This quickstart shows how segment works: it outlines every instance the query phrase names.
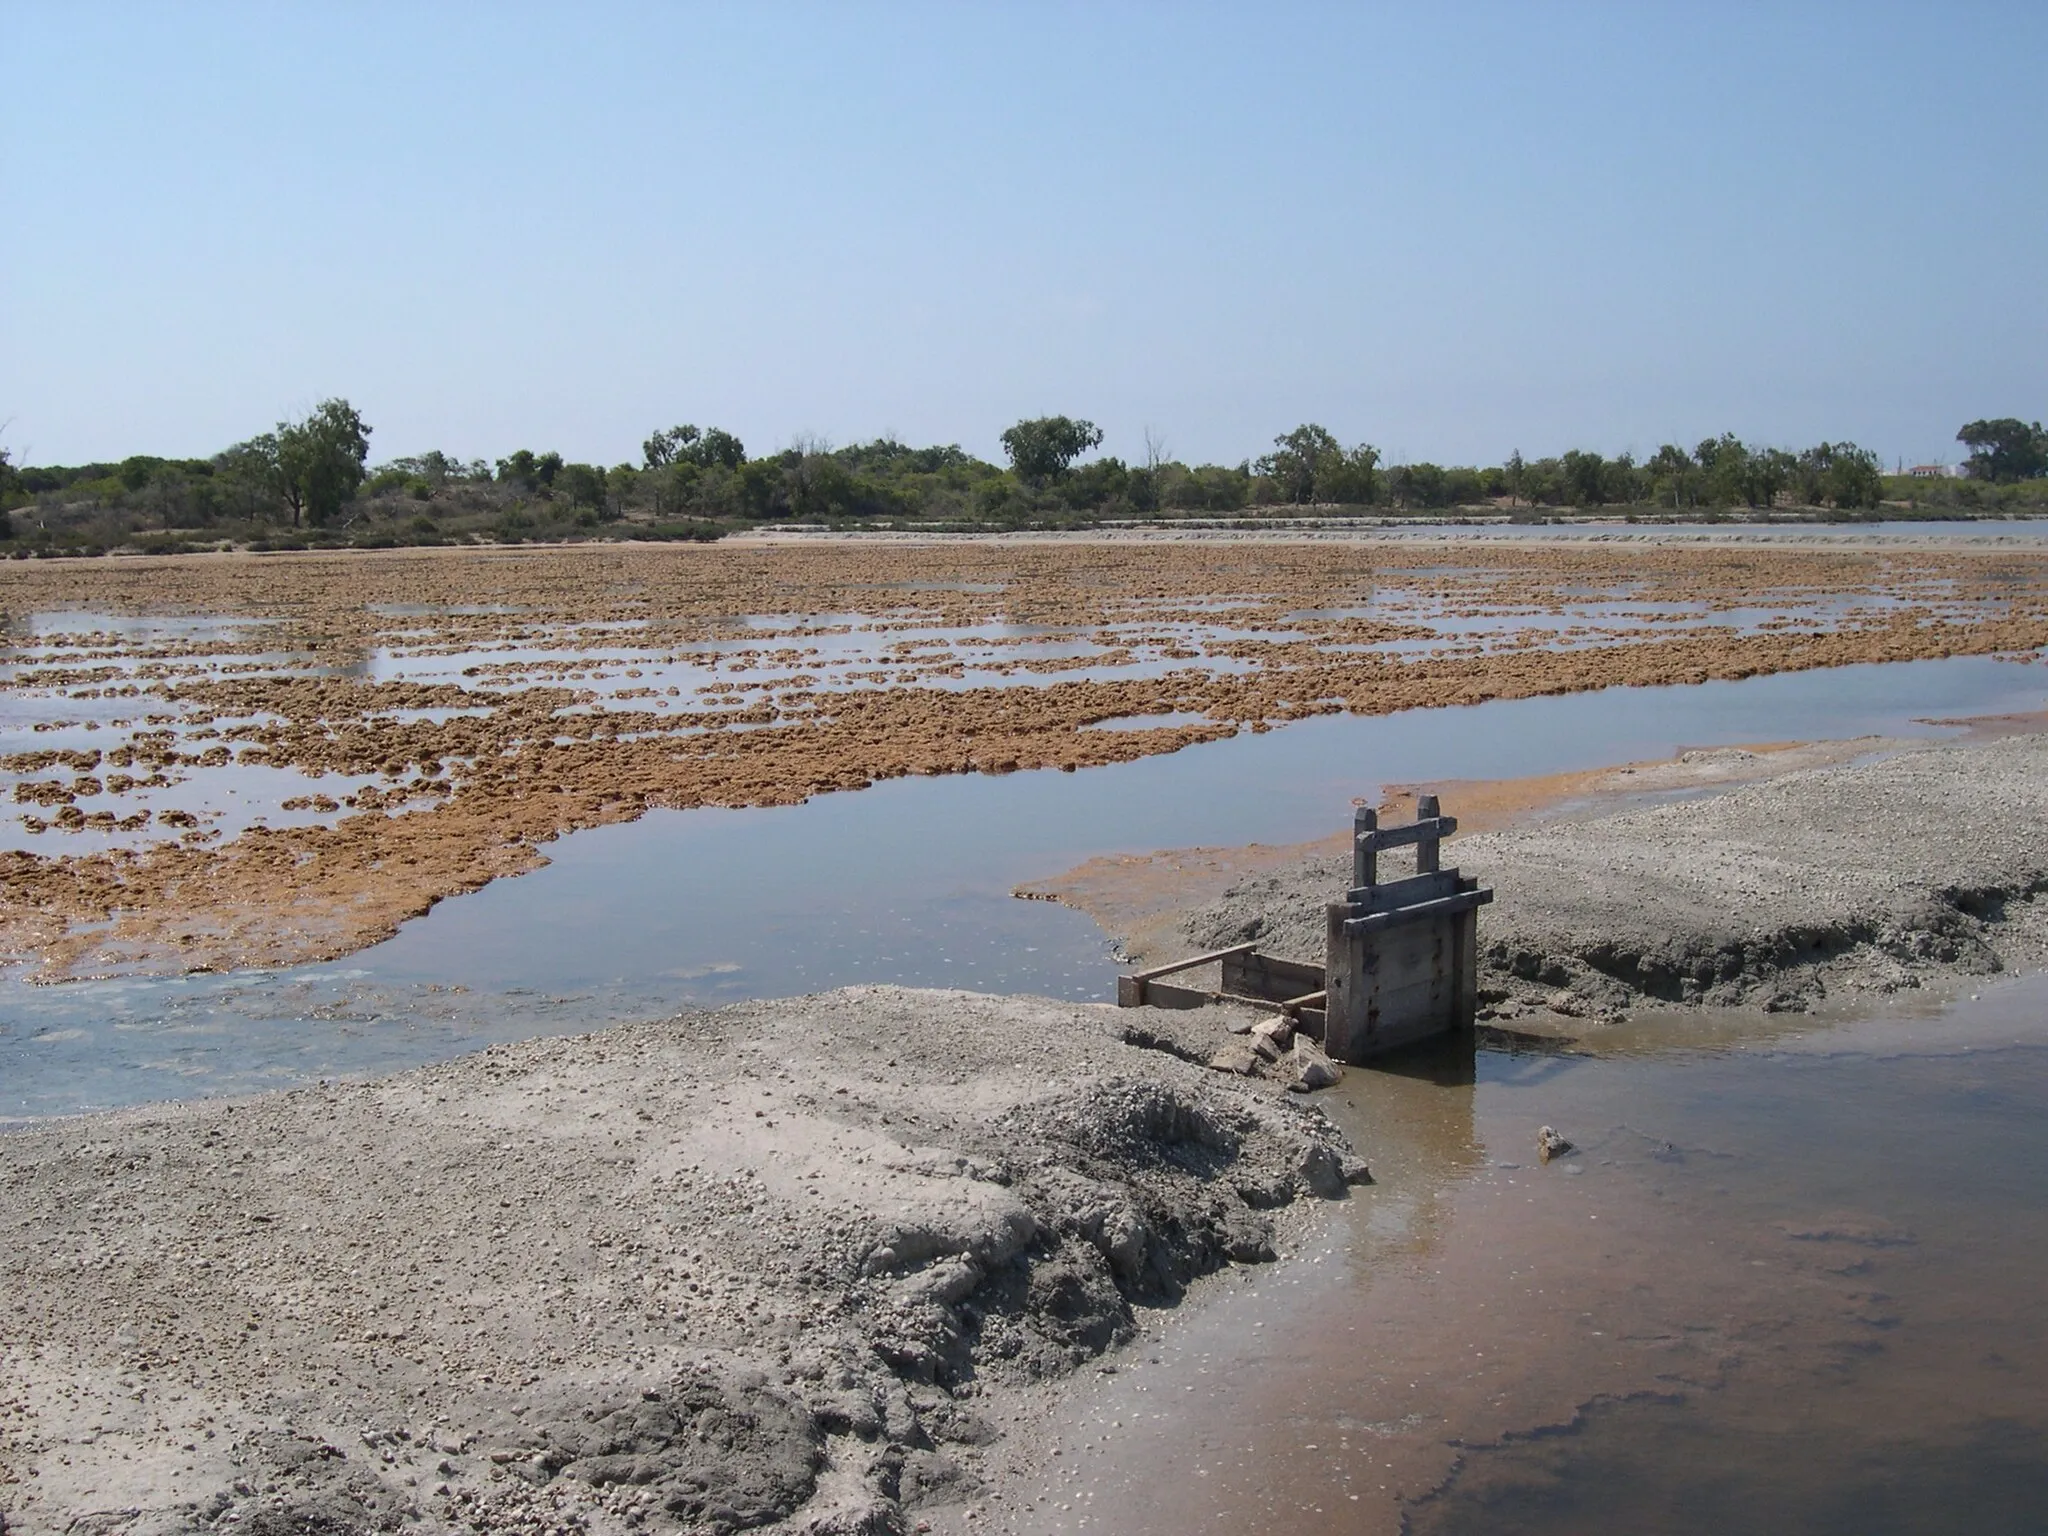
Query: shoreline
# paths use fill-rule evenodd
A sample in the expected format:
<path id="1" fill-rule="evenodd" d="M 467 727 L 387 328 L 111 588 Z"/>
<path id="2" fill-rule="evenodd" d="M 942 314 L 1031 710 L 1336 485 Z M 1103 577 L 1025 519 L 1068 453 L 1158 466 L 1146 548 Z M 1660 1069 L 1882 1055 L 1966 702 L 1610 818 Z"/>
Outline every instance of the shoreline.
<path id="1" fill-rule="evenodd" d="M 283 1517 L 343 1531 L 543 1528 L 575 1517 L 589 1532 L 771 1526 L 786 1532 L 904 1532 L 919 1509 L 963 1509 L 1005 1485 L 1089 1365 L 1147 1334 L 1153 1308 L 1206 1294 L 1216 1273 L 1258 1266 L 1321 1240 L 1322 1206 L 1370 1177 L 1318 1102 L 1198 1065 L 1230 1029 L 1227 1009 L 1179 1013 L 870 986 L 508 1046 L 387 1079 L 63 1118 L 0 1136 L 8 1293 L 24 1298 L 0 1336 L 11 1393 L 0 1497 L 10 1531 L 57 1532 L 88 1510 L 104 1533 L 229 1529 Z M 1936 867 L 1980 891 L 2048 866 L 2048 737 L 1993 731 L 1980 743 L 1907 744 L 1878 760 L 1809 763 L 1699 799 L 1459 836 L 1453 853 L 1505 891 L 1487 946 L 1497 956 L 1670 918 L 1648 856 L 1681 844 L 1693 875 L 1755 864 L 1741 837 L 1757 812 L 1822 797 L 1864 842 L 1901 855 L 1873 886 L 1789 886 L 1774 909 L 1813 928 L 1905 892 Z M 1913 931 L 1948 935 L 1955 952 L 1887 957 L 1925 994 L 2042 954 L 2035 902 L 2015 887 L 2007 909 Z M 1544 904 L 1516 876 L 1552 864 L 1589 825 L 1636 882 L 1614 903 Z M 1897 819 L 2001 782 L 2023 790 L 1940 843 L 1940 865 L 1866 819 L 1871 799 L 1919 795 Z M 1513 1026 L 1640 1050 L 1645 1000 L 1634 1032 L 1548 994 Z M 1796 998 L 1837 1008 L 1886 990 L 1854 950 L 1822 956 Z M 1325 872 L 1313 857 L 1226 900 L 1226 917 L 1257 895 L 1275 933 Z M 1708 990 L 1677 1020 L 1706 1025 L 1771 999 Z M 1558 991 L 1599 1003 L 1580 975 Z M 1705 857 L 1712 832 L 1734 862 Z"/>
<path id="2" fill-rule="evenodd" d="M 521 1044 L 376 1081 L 66 1118 L 0 1136 L 0 1283 L 14 1300 L 0 1333 L 8 1433 L 0 1444 L 0 1503 L 9 1532 L 99 1531 L 477 1529 L 691 1530 L 900 1531 L 903 1507 L 978 1492 L 989 1398 L 1016 1399 L 1135 1335 L 1135 1307 L 1172 1303 L 1217 1268 L 1269 1262 L 1366 1173 L 1315 1107 L 1135 1043 L 1113 1008 L 874 986 Z"/>
<path id="3" fill-rule="evenodd" d="M 1835 761 L 1792 761 L 1783 772 L 1731 777 L 1709 797 L 1626 808 L 1582 818 L 1566 814 L 1513 829 L 1458 833 L 1444 855 L 1495 886 L 1498 898 L 1481 932 L 1482 1020 L 1566 1019 L 1580 1029 L 1618 1022 L 1637 1008 L 1743 1006 L 1803 1013 L 1831 996 L 1894 995 L 1940 976 L 1990 976 L 2048 958 L 2048 744 L 2031 716 L 1974 723 L 1973 740 L 1846 743 Z M 1180 916 L 1169 932 L 1190 952 L 1258 938 L 1279 954 L 1307 959 L 1320 951 L 1327 894 L 1346 881 L 1348 849 L 1324 844 L 1309 849 Z M 1626 780 L 1621 769 L 1604 779 L 1609 792 Z"/>

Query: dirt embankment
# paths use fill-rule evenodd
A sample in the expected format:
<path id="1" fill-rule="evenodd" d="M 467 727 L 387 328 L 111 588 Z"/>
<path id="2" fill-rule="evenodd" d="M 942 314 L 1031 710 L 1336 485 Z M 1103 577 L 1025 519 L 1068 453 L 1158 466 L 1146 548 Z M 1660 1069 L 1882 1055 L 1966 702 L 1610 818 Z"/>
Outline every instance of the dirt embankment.
<path id="1" fill-rule="evenodd" d="M 907 1508 L 983 1495 L 976 1471 L 996 1423 L 1045 1382 L 1132 1335 L 1138 1315 L 1221 1265 L 1266 1261 L 1314 1222 L 1309 1196 L 1336 1198 L 1365 1175 L 1317 1107 L 1126 1041 L 1116 1009 L 867 987 L 506 1048 L 375 1083 L 87 1117 L 0 1137 L 0 1528 L 13 1532 L 693 1531 L 904 1532 Z"/>
<path id="2" fill-rule="evenodd" d="M 1510 1018 L 1534 1006 L 1587 1016 L 1648 1004 L 1740 1004 L 1778 1010 L 1806 1010 L 1831 993 L 1892 992 L 1943 974 L 1989 974 L 2048 961 L 2048 840 L 2048 735 L 1965 743 L 1896 742 L 1872 760 L 1797 770 L 1704 799 L 1454 839 L 1444 858 L 1494 884 L 1498 897 L 1481 922 L 1489 1012 Z M 1323 952 L 1325 904 L 1348 882 L 1348 854 L 1339 846 L 1245 881 L 1180 919 L 1178 937 L 1195 949 L 1258 937 L 1277 953 L 1316 958 Z"/>

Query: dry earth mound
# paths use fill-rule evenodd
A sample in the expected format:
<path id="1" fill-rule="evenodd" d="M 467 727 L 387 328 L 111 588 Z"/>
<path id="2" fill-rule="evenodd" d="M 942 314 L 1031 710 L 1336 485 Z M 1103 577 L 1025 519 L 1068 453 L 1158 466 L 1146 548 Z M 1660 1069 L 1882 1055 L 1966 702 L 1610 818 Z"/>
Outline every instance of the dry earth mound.
<path id="1" fill-rule="evenodd" d="M 995 1399 L 1098 1356 L 1205 1271 L 1269 1258 L 1310 1215 L 1299 1196 L 1337 1197 L 1363 1173 L 1319 1110 L 1125 1039 L 1116 1009 L 867 987 L 506 1048 L 379 1082 L 85 1117 L 0 1136 L 0 1504 L 7 1532 L 730 1531 L 897 1532 L 906 1508 L 972 1493 Z"/>
<path id="2" fill-rule="evenodd" d="M 2048 946 L 2048 835 L 2048 736 L 2030 735 L 1981 744 L 1898 743 L 1872 760 L 1795 772 L 1706 799 L 1456 839 L 1445 859 L 1494 883 L 1499 897 L 1482 918 L 1482 959 L 1497 1014 L 1542 1002 L 1566 1013 L 1591 1013 L 1648 1002 L 1806 1008 L 1832 991 L 1894 991 L 1941 972 L 1986 973 L 2041 961 Z M 1199 949 L 1257 937 L 1276 953 L 1312 958 L 1323 952 L 1325 903 L 1347 882 L 1348 864 L 1327 855 L 1238 885 L 1182 922 L 1183 941 Z"/>

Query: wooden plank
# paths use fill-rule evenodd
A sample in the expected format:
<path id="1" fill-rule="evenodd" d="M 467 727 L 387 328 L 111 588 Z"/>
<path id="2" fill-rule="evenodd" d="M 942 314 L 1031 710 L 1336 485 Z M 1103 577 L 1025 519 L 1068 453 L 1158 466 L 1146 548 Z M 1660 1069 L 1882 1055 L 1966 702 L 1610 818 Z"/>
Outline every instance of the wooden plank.
<path id="1" fill-rule="evenodd" d="M 1256 947 L 1256 941 L 1252 941 L 1204 953 L 1166 965 L 1152 968 L 1131 974 L 1130 979 L 1144 982 L 1251 951 Z"/>
<path id="2" fill-rule="evenodd" d="M 1223 960 L 1220 985 L 1226 991 L 1281 1001 L 1324 987 L 1323 966 L 1266 955 L 1255 950 Z"/>
<path id="3" fill-rule="evenodd" d="M 1181 1010 L 1195 1009 L 1210 1006 L 1218 1000 L 1218 994 L 1209 990 L 1186 987 L 1168 983 L 1148 983 L 1146 987 L 1145 1005 L 1158 1008 Z"/>
<path id="4" fill-rule="evenodd" d="M 1438 816 L 1426 821 L 1419 821 L 1394 827 L 1379 829 L 1365 835 L 1373 848 L 1379 850 L 1412 845 L 1449 836 L 1455 832 L 1458 824 L 1454 816 Z M 1356 880 L 1355 884 L 1365 884 L 1370 882 Z"/>
<path id="5" fill-rule="evenodd" d="M 1358 910 L 1353 914 L 1360 916 L 1458 893 L 1460 889 L 1458 870 L 1454 868 L 1350 890 L 1345 899 Z"/>
<path id="6" fill-rule="evenodd" d="M 1347 918 L 1344 925 L 1346 936 L 1364 936 L 1391 928 L 1467 911 L 1491 902 L 1494 894 L 1490 888 L 1467 891 L 1394 910 Z"/>
<path id="7" fill-rule="evenodd" d="M 1120 1006 L 1142 1006 L 1178 1010 L 1191 1010 L 1223 1003 L 1231 1003 L 1252 1007 L 1264 1012 L 1279 1014 L 1286 1011 L 1283 1002 L 1277 999 L 1242 995 L 1225 990 L 1195 988 L 1164 982 L 1144 983 L 1145 996 L 1141 1004 L 1124 1003 L 1119 996 Z"/>
<path id="8" fill-rule="evenodd" d="M 1377 811 L 1368 807 L 1357 807 L 1354 818 L 1354 852 L 1352 886 L 1372 886 L 1376 880 L 1376 844 L 1371 840 L 1378 826 Z"/>

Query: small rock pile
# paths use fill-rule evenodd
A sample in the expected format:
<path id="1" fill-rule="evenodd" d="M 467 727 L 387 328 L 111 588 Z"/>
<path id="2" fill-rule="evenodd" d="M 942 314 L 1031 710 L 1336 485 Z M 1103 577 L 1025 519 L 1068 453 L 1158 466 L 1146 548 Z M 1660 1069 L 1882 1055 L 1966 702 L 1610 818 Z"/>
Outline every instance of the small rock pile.
<path id="1" fill-rule="evenodd" d="M 1290 1091 L 1309 1092 L 1334 1085 L 1342 1077 L 1342 1068 L 1325 1053 L 1318 1042 L 1283 1014 L 1232 1025 L 1234 1037 L 1211 1055 L 1206 1064 L 1213 1070 L 1283 1082 Z"/>

